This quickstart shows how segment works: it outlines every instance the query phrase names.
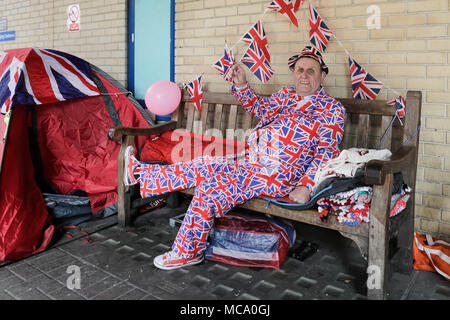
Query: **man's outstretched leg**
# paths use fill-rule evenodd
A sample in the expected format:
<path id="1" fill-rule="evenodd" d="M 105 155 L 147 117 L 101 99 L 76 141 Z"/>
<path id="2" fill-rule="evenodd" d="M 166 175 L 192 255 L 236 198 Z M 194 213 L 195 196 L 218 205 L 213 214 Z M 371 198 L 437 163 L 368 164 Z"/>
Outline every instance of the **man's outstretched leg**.
<path id="1" fill-rule="evenodd" d="M 141 197 L 145 198 L 169 192 L 195 187 L 204 181 L 209 179 L 217 172 L 221 172 L 227 169 L 231 162 L 226 157 L 217 157 L 205 156 L 199 157 L 187 162 L 181 162 L 169 165 L 151 164 L 138 161 L 135 156 L 135 149 L 130 145 L 125 152 L 124 180 L 124 184 L 128 186 L 139 183 Z"/>
<path id="2" fill-rule="evenodd" d="M 169 270 L 199 263 L 203 261 L 208 237 L 210 230 L 212 229 L 215 217 L 221 217 L 236 205 L 240 204 L 251 198 L 257 196 L 256 192 L 239 183 L 236 175 L 232 172 L 227 172 L 224 174 L 219 174 L 214 176 L 209 180 L 202 183 L 196 188 L 194 196 L 184 218 L 183 222 L 180 228 L 172 246 L 172 250 L 155 258 L 153 262 L 155 266 L 161 269 Z"/>

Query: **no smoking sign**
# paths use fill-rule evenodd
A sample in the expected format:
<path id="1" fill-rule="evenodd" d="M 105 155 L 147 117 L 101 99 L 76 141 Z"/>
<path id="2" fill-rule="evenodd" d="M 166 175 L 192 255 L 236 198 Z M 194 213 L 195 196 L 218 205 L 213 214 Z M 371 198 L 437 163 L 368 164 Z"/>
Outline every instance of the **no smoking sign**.
<path id="1" fill-rule="evenodd" d="M 80 5 L 78 4 L 68 5 L 67 11 L 68 17 L 67 21 L 68 31 L 71 32 L 76 31 L 80 31 Z"/>

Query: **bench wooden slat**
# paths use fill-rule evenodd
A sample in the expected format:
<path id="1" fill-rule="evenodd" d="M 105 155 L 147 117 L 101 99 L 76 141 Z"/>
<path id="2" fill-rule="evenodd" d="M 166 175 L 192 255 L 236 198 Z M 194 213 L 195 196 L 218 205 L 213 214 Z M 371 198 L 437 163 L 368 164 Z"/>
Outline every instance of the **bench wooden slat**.
<path id="1" fill-rule="evenodd" d="M 249 113 L 245 112 L 244 115 L 244 117 L 242 125 L 242 129 L 245 131 L 252 129 L 251 124 L 252 126 L 252 117 Z"/>
<path id="2" fill-rule="evenodd" d="M 393 127 L 389 128 L 389 126 L 392 120 L 392 117 L 388 116 L 382 116 L 381 122 L 380 133 L 380 141 L 381 139 L 380 149 L 391 149 L 392 139 L 392 133 Z"/>
<path id="3" fill-rule="evenodd" d="M 194 111 L 193 124 L 192 132 L 197 134 L 201 134 L 201 127 L 200 114 L 197 109 L 194 105 L 190 106 L 192 107 Z M 203 111 L 203 107 L 202 105 L 202 109 Z"/>
<path id="4" fill-rule="evenodd" d="M 229 116 L 228 120 L 226 129 L 227 129 L 225 134 L 227 139 L 234 139 L 234 133 L 236 128 L 237 112 L 237 105 L 235 104 L 231 105 L 230 106 Z"/>
<path id="5" fill-rule="evenodd" d="M 201 126 L 202 127 L 198 130 L 201 131 L 198 133 L 204 134 L 207 129 L 207 121 L 209 105 L 208 103 L 202 103 L 200 118 Z"/>
<path id="6" fill-rule="evenodd" d="M 222 119 L 223 111 L 223 104 L 215 104 L 214 118 L 213 123 L 213 128 L 214 128 L 218 129 L 221 133 L 221 136 L 224 137 L 224 131 Z"/>
<path id="7" fill-rule="evenodd" d="M 259 119 L 255 117 L 252 117 L 252 119 L 251 128 L 255 128 L 259 121 Z"/>
<path id="8" fill-rule="evenodd" d="M 185 105 L 183 102 L 183 104 L 179 104 L 181 105 L 172 113 L 171 120 L 177 122 L 176 128 L 180 128 L 183 127 L 183 121 Z"/>
<path id="9" fill-rule="evenodd" d="M 344 135 L 341 143 L 340 150 L 347 149 L 351 144 L 352 146 L 351 142 L 352 136 L 349 134 L 345 134 L 347 130 L 348 133 L 348 128 L 350 128 L 351 124 L 351 118 L 350 114 L 347 113 L 345 120 L 344 131 Z"/>
<path id="10" fill-rule="evenodd" d="M 357 135 L 357 147 L 367 148 L 368 146 L 368 142 L 370 123 L 370 116 L 367 114 L 359 114 L 358 130 Z"/>
<path id="11" fill-rule="evenodd" d="M 395 106 L 387 105 L 386 100 L 366 100 L 343 98 L 335 98 L 343 104 L 346 109 L 347 113 L 361 114 L 380 115 L 394 116 L 396 111 Z"/>
<path id="12" fill-rule="evenodd" d="M 180 118 L 180 114 L 184 108 L 184 104 L 180 104 L 178 108 L 172 113 L 171 120 L 174 121 L 178 122 Z"/>
<path id="13" fill-rule="evenodd" d="M 185 127 L 188 132 L 193 132 L 194 117 L 194 113 L 195 109 L 193 104 L 191 103 L 186 103 L 185 106 L 186 109 L 187 107 L 187 118 Z"/>

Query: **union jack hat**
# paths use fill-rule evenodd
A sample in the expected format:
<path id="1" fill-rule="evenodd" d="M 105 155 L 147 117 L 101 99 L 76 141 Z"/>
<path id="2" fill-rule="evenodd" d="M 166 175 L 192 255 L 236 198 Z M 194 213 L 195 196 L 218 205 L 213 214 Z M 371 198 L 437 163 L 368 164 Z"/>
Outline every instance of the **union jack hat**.
<path id="1" fill-rule="evenodd" d="M 327 66 L 323 60 L 321 53 L 316 49 L 310 46 L 306 46 L 300 53 L 293 56 L 288 60 L 288 65 L 290 69 L 294 68 L 296 62 L 301 58 L 306 57 L 311 58 L 317 61 L 321 65 L 322 71 L 324 71 L 327 75 L 329 70 Z"/>

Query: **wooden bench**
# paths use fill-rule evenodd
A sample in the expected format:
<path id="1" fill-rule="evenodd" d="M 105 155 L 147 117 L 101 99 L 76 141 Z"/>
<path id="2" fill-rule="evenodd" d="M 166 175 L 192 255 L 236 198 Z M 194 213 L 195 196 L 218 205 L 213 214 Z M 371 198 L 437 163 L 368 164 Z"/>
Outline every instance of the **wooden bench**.
<path id="1" fill-rule="evenodd" d="M 296 211 L 282 208 L 273 204 L 267 207 L 267 200 L 255 198 L 240 207 L 263 213 L 335 230 L 356 242 L 362 254 L 367 260 L 369 266 L 378 266 L 381 284 L 379 288 L 368 289 L 368 298 L 373 299 L 384 299 L 388 273 L 389 259 L 397 248 L 402 247 L 406 248 L 406 257 L 402 260 L 404 270 L 412 271 L 412 263 L 414 220 L 414 194 L 416 177 L 421 105 L 421 91 L 408 91 L 406 98 L 406 115 L 402 120 L 403 126 L 396 121 L 392 129 L 386 131 L 395 114 L 395 106 L 386 105 L 386 101 L 374 101 L 350 99 L 346 98 L 338 99 L 346 108 L 347 116 L 343 141 L 341 150 L 352 147 L 375 148 L 380 141 L 380 137 L 385 133 L 380 149 L 389 148 L 393 154 L 389 161 L 373 160 L 367 163 L 365 170 L 365 182 L 373 186 L 373 197 L 371 205 L 370 223 L 362 223 L 356 227 L 339 223 L 335 216 L 330 216 L 326 224 L 321 221 L 316 210 Z M 135 136 L 157 134 L 177 128 L 183 128 L 190 132 L 203 133 L 214 127 L 216 134 L 225 138 L 242 140 L 246 138 L 242 133 L 256 126 L 257 120 L 243 110 L 231 94 L 204 93 L 201 113 L 197 112 L 185 94 L 179 107 L 173 115 L 170 122 L 146 128 L 132 128 L 120 127 L 112 128 L 109 133 L 109 138 L 122 144 L 118 157 L 118 221 L 121 226 L 129 225 L 138 207 L 148 200 L 136 197 L 140 192 L 134 188 L 125 187 L 123 183 L 123 160 L 126 147 L 134 143 Z M 390 205 L 393 176 L 397 172 L 402 172 L 405 181 L 413 190 L 406 210 L 394 218 L 389 218 Z M 193 195 L 193 189 L 181 191 Z M 236 132 L 240 133 L 237 137 L 232 135 Z M 390 245 L 394 244 L 394 248 L 390 250 Z"/>

